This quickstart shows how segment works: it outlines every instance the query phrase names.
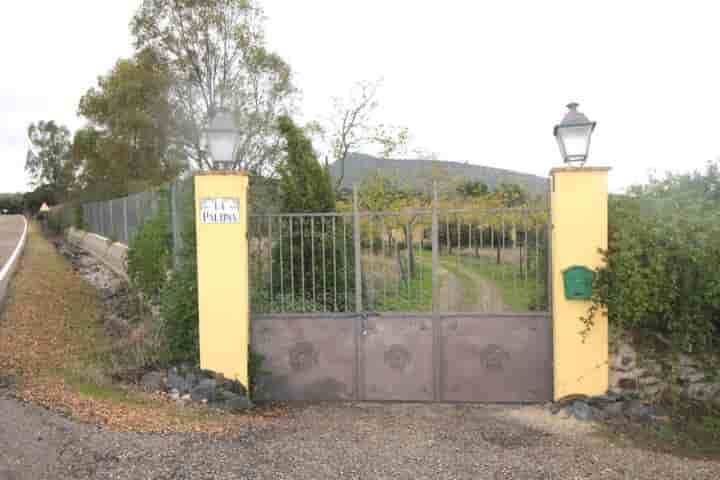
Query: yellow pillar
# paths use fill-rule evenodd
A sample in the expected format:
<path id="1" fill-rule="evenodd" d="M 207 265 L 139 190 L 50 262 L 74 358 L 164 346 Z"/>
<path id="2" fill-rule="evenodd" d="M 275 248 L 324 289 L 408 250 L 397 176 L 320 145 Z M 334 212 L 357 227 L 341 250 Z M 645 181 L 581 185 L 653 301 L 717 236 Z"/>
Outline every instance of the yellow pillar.
<path id="1" fill-rule="evenodd" d="M 607 249 L 608 233 L 607 226 L 608 168 L 587 167 L 583 168 L 556 168 L 551 171 L 552 188 L 551 195 L 552 235 L 552 300 L 554 351 L 554 396 L 556 400 L 572 394 L 599 395 L 606 393 L 608 386 L 608 328 L 606 314 L 600 312 L 595 315 L 594 325 L 586 337 L 581 336 L 584 326 L 579 318 L 586 317 L 591 303 L 586 300 L 569 300 L 565 297 L 562 272 L 569 267 L 577 265 L 587 267 L 592 270 L 602 265 L 603 259 L 598 249 Z"/>
<path id="2" fill-rule="evenodd" d="M 248 178 L 246 174 L 237 172 L 211 172 L 195 174 L 195 185 L 199 319 L 200 368 L 224 374 L 226 378 L 236 380 L 248 387 L 249 329 L 248 266 L 247 213 L 247 200 Z"/>

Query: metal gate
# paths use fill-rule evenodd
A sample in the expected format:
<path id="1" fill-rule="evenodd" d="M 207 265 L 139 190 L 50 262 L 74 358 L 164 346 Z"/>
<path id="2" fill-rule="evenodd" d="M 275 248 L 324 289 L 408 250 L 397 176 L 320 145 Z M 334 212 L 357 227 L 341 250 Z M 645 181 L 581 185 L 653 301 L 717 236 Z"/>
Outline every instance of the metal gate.
<path id="1" fill-rule="evenodd" d="M 256 391 L 259 398 L 275 400 L 342 400 L 496 402 L 540 402 L 552 399 L 552 324 L 549 309 L 549 211 L 545 208 L 442 208 L 436 192 L 429 209 L 403 209 L 393 212 L 360 212 L 356 194 L 352 211 L 332 213 L 250 215 L 250 277 L 252 316 L 252 349 L 264 357 Z"/>
<path id="2" fill-rule="evenodd" d="M 258 383 L 258 397 L 262 399 L 285 400 L 453 401 L 458 402 L 544 402 L 552 399 L 552 339 L 550 318 L 547 314 L 505 315 L 476 315 L 458 314 L 441 316 L 389 314 L 366 316 L 336 315 L 267 315 L 253 319 L 252 347 L 264 357 L 263 373 Z"/>

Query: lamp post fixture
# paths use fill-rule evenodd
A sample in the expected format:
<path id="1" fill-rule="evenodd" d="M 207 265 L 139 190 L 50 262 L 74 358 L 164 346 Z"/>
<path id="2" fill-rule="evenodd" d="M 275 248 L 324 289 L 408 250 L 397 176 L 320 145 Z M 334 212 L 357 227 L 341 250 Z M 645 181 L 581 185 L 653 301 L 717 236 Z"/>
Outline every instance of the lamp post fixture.
<path id="1" fill-rule="evenodd" d="M 591 136 L 596 126 L 596 122 L 592 122 L 581 112 L 577 110 L 578 103 L 572 102 L 567 105 L 568 111 L 560 124 L 556 125 L 553 132 L 559 146 L 564 162 L 567 163 L 579 162 L 581 167 L 586 162 L 589 150 Z"/>
<path id="2" fill-rule="evenodd" d="M 214 116 L 205 132 L 213 161 L 212 167 L 216 170 L 227 169 L 231 169 L 236 163 L 235 156 L 240 138 L 240 131 L 236 128 L 233 114 L 226 110 L 219 110 Z"/>

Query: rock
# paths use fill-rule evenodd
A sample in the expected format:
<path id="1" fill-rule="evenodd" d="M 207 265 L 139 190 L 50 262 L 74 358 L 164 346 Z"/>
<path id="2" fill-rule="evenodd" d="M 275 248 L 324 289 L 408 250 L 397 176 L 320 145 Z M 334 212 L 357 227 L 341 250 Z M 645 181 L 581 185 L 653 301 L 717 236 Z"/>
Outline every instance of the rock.
<path id="1" fill-rule="evenodd" d="M 664 388 L 659 384 L 655 384 L 657 385 L 651 385 L 645 386 L 642 388 L 642 392 L 643 396 L 650 397 L 654 397 L 658 395 Z"/>
<path id="2" fill-rule="evenodd" d="M 639 379 L 639 384 L 642 386 L 655 385 L 661 382 L 657 377 L 651 376 L 646 376 Z"/>
<path id="3" fill-rule="evenodd" d="M 164 376 L 162 372 L 158 371 L 152 371 L 144 374 L 141 380 L 141 384 L 144 390 L 150 392 L 164 391 L 165 385 Z"/>
<path id="4" fill-rule="evenodd" d="M 621 389 L 626 390 L 636 390 L 638 386 L 637 381 L 633 378 L 623 378 L 618 381 L 618 385 Z"/>
<path id="5" fill-rule="evenodd" d="M 189 394 L 185 394 L 180 397 L 180 400 L 185 401 L 190 401 L 191 399 L 191 395 Z"/>
<path id="6" fill-rule="evenodd" d="M 693 399 L 700 400 L 709 400 L 713 398 L 720 389 L 720 385 L 713 383 L 695 383 L 688 386 L 687 391 L 687 396 Z"/>
<path id="7" fill-rule="evenodd" d="M 172 368 L 168 371 L 167 380 L 167 387 L 171 390 L 176 390 L 181 393 L 187 391 L 187 386 L 184 377 L 179 374 L 176 368 Z"/>
<path id="8" fill-rule="evenodd" d="M 200 380 L 197 375 L 193 372 L 190 372 L 185 375 L 185 382 L 187 391 L 191 391 L 198 385 Z"/>
<path id="9" fill-rule="evenodd" d="M 612 357 L 611 362 L 611 368 L 614 369 L 631 370 L 635 366 L 637 358 L 637 352 L 628 344 L 622 343 Z"/>
<path id="10" fill-rule="evenodd" d="M 571 412 L 575 418 L 581 421 L 588 421 L 592 419 L 592 410 L 590 406 L 586 402 L 582 401 L 575 401 L 572 405 Z"/>
<path id="11" fill-rule="evenodd" d="M 253 403 L 245 396 L 229 392 L 223 392 L 223 400 L 219 407 L 229 411 L 234 411 L 245 410 L 253 407 Z"/>
<path id="12" fill-rule="evenodd" d="M 200 400 L 213 401 L 215 398 L 217 385 L 215 379 L 203 379 L 192 389 L 191 394 L 191 399 L 195 401 L 202 401 Z"/>
<path id="13" fill-rule="evenodd" d="M 611 416 L 602 408 L 598 407 L 592 407 L 591 405 L 591 417 L 592 419 L 600 421 L 605 420 Z"/>
<path id="14" fill-rule="evenodd" d="M 682 375 L 681 377 L 684 382 L 691 384 L 701 382 L 705 380 L 706 376 L 704 372 L 693 370 L 689 370 L 686 375 Z"/>
<path id="15" fill-rule="evenodd" d="M 224 379 L 222 383 L 222 387 L 223 389 L 233 393 L 245 396 L 247 395 L 247 391 L 245 387 L 240 382 L 226 379 Z"/>
<path id="16" fill-rule="evenodd" d="M 169 394 L 169 397 L 173 400 L 180 400 L 180 392 L 176 389 L 172 389 Z"/>
<path id="17" fill-rule="evenodd" d="M 609 394 L 590 397 L 587 402 L 594 406 L 600 405 L 601 406 L 606 404 L 619 402 L 624 397 L 620 394 L 609 392 Z"/>
<path id="18" fill-rule="evenodd" d="M 647 420 L 651 418 L 655 413 L 655 409 L 651 406 L 646 404 L 639 400 L 635 399 L 624 403 L 623 413 L 632 419 L 641 420 Z"/>
<path id="19" fill-rule="evenodd" d="M 618 401 L 619 402 L 609 403 L 603 406 L 603 411 L 607 417 L 618 417 L 624 415 L 624 402 Z"/>

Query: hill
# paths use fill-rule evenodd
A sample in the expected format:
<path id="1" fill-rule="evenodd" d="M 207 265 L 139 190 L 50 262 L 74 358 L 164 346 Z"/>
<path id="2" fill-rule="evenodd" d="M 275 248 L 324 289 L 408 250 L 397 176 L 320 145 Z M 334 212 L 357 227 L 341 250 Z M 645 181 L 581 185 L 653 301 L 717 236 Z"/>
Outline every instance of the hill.
<path id="1" fill-rule="evenodd" d="M 386 176 L 403 179 L 413 184 L 430 177 L 432 171 L 438 169 L 445 170 L 444 175 L 453 178 L 466 178 L 472 180 L 481 180 L 492 189 L 503 183 L 518 184 L 535 194 L 546 194 L 548 187 L 548 179 L 544 177 L 503 169 L 465 163 L 429 160 L 409 159 L 383 159 L 364 154 L 351 154 L 346 161 L 344 178 L 342 184 L 342 188 L 352 188 L 353 184 L 362 182 L 365 177 L 371 173 L 379 170 Z M 338 178 L 340 174 L 340 164 L 336 162 L 329 166 L 331 174 L 334 178 Z"/>

